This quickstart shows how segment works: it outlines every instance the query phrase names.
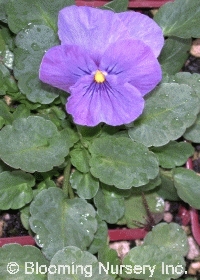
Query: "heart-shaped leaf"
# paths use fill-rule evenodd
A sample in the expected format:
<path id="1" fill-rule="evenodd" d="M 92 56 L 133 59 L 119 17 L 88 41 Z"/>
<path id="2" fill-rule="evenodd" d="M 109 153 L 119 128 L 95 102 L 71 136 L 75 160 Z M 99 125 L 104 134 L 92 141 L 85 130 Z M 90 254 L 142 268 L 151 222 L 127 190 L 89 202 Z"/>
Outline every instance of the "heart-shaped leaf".
<path id="1" fill-rule="evenodd" d="M 31 228 L 36 234 L 36 243 L 41 247 L 43 252 L 48 259 L 51 259 L 56 252 L 67 246 L 76 246 L 84 250 L 89 246 L 94 238 L 94 235 L 97 229 L 97 222 L 95 216 L 96 214 L 94 208 L 84 200 L 79 198 L 70 199 L 66 199 L 63 191 L 57 188 L 49 188 L 49 189 L 41 191 L 35 198 L 31 204 L 30 209 L 31 216 L 30 223 Z"/>
<path id="2" fill-rule="evenodd" d="M 154 179 L 158 174 L 158 163 L 156 158 L 154 154 L 148 150 L 145 146 L 139 143 L 133 142 L 131 139 L 122 137 L 115 138 L 110 136 L 111 137 L 103 137 L 95 139 L 89 148 L 92 156 L 90 162 L 91 169 L 90 170 L 93 176 L 100 179 L 104 183 L 109 185 L 113 185 L 121 189 L 129 189 L 133 186 L 137 187 L 148 183 L 150 179 Z"/>
<path id="3" fill-rule="evenodd" d="M 70 182 L 72 186 L 72 188 L 76 189 L 78 196 L 85 199 L 89 199 L 93 198 L 96 194 L 99 188 L 99 181 L 95 178 L 89 173 L 82 173 L 76 170 L 76 171 L 73 172 L 70 178 Z"/>
<path id="4" fill-rule="evenodd" d="M 123 216 L 124 212 L 124 198 L 122 197 L 120 197 L 113 192 L 112 193 L 112 189 L 111 189 L 105 193 L 103 192 L 101 188 L 100 188 L 98 192 L 94 198 L 94 202 L 97 209 L 98 214 L 102 220 L 104 220 L 108 223 L 114 224 L 115 223 Z"/>
<path id="5" fill-rule="evenodd" d="M 43 24 L 52 28 L 56 33 L 57 29 L 57 16 L 59 11 L 66 6 L 73 5 L 75 0 L 62 0 L 53 2 L 36 0 L 35 1 L 27 0 L 18 0 L 20 1 L 10 0 L 12 1 L 7 1 L 6 10 L 8 17 L 8 21 L 9 27 L 13 33 L 17 33 L 23 28 L 24 28 L 30 23 L 39 24 Z"/>
<path id="6" fill-rule="evenodd" d="M 125 279 L 134 278 L 135 279 L 139 279 L 170 280 L 171 278 L 176 279 L 180 277 L 184 273 L 185 269 L 185 262 L 182 256 L 179 255 L 173 250 L 168 249 L 164 246 L 158 246 L 154 244 L 150 245 L 140 246 L 132 248 L 123 260 L 123 266 L 124 273 L 122 274 Z"/>
<path id="7" fill-rule="evenodd" d="M 71 161 L 72 165 L 78 169 L 78 171 L 85 173 L 89 172 L 90 168 L 89 163 L 90 156 L 88 150 L 87 150 L 82 147 L 76 147 L 78 148 L 74 148 L 70 153 Z"/>
<path id="8" fill-rule="evenodd" d="M 184 142 L 180 142 L 172 141 L 167 144 L 167 145 L 160 147 L 153 147 L 152 150 L 155 153 L 159 160 L 160 165 L 164 168 L 171 169 L 169 168 L 174 168 L 174 167 L 183 165 L 187 160 L 189 157 L 193 155 L 194 151 L 194 149 L 191 144 Z"/>
<path id="9" fill-rule="evenodd" d="M 125 211 L 124 215 L 120 221 L 119 220 L 118 224 L 124 224 L 124 223 L 130 228 L 138 228 L 138 226 L 137 222 L 139 222 L 145 225 L 146 225 L 149 218 L 147 214 L 147 209 L 144 207 L 148 207 L 149 211 L 157 224 L 163 217 L 164 209 L 164 201 L 156 192 L 152 191 L 151 192 L 145 193 L 145 197 L 147 204 L 148 205 L 144 205 L 144 202 L 140 191 L 138 194 L 134 194 L 127 198 L 126 198 L 124 202 L 125 206 Z"/>
<path id="10" fill-rule="evenodd" d="M 185 262 L 183 257 L 185 256 L 188 250 L 188 244 L 187 237 L 181 226 L 174 223 L 169 224 L 165 223 L 160 223 L 154 227 L 152 231 L 147 234 L 145 238 L 142 246 L 135 247 L 129 251 L 123 260 L 124 270 L 123 276 L 127 278 L 146 279 L 156 279 L 170 280 L 171 278 L 176 279 L 180 277 L 184 273 L 185 269 Z"/>
<path id="11" fill-rule="evenodd" d="M 133 123 L 133 127 L 129 129 L 129 134 L 132 139 L 138 142 L 142 143 L 147 146 L 162 146 L 166 144 L 171 140 L 175 140 L 182 136 L 185 132 L 186 128 L 192 125 L 195 121 L 200 108 L 199 105 L 199 100 L 196 94 L 194 93 L 192 88 L 186 85 L 174 83 L 174 84 L 163 83 L 152 92 L 147 98 L 145 108 L 142 116 Z"/>
<path id="12" fill-rule="evenodd" d="M 194 0 L 190 1 L 188 0 L 184 1 L 180 0 L 176 0 L 173 2 L 169 2 L 162 6 L 156 14 L 154 18 L 155 20 L 162 29 L 165 36 L 176 36 L 182 38 L 192 38 L 190 37 L 199 38 L 200 36 L 200 32 L 199 28 L 200 22 L 200 11 L 199 0 Z"/>
<path id="13" fill-rule="evenodd" d="M 181 226 L 175 223 L 169 223 L 171 224 L 164 223 L 160 223 L 149 232 L 145 238 L 144 241 L 143 245 L 150 245 L 165 246 L 166 249 L 170 249 L 173 250 L 181 256 L 185 256 L 187 253 L 189 248 L 187 239 L 187 235 L 181 227 Z"/>
<path id="14" fill-rule="evenodd" d="M 39 69 L 40 64 L 45 51 L 55 45 L 58 45 L 59 43 L 57 36 L 51 28 L 47 26 L 43 25 L 30 25 L 25 29 L 21 30 L 16 37 L 16 46 L 18 47 L 15 51 L 15 61 L 14 74 L 18 81 L 18 85 L 21 92 L 25 94 L 29 100 L 36 103 L 47 104 L 51 103 L 58 95 L 61 91 L 48 85 L 41 82 L 38 77 Z"/>
<path id="15" fill-rule="evenodd" d="M 104 271 L 99 271 L 99 264 L 95 256 L 88 252 L 82 251 L 78 248 L 74 246 L 67 246 L 61 250 L 56 253 L 51 260 L 50 267 L 55 268 L 53 267 L 57 267 L 61 268 L 54 273 L 48 272 L 48 280 L 75 280 L 73 279 L 79 280 L 83 280 L 89 278 L 99 280 L 111 280 L 116 279 L 108 274 Z"/>
<path id="16" fill-rule="evenodd" d="M 0 147 L 1 145 L 0 155 L 2 160 L 9 165 L 17 169 L 19 168 L 25 171 L 30 172 L 38 171 L 43 172 L 51 170 L 53 166 L 57 166 L 63 163 L 65 157 L 69 151 L 69 146 L 66 138 L 64 133 L 58 131 L 56 127 L 52 122 L 41 117 L 35 116 L 31 116 L 27 118 L 21 118 L 14 121 L 12 125 L 8 125 L 3 128 L 0 132 Z"/>
<path id="17" fill-rule="evenodd" d="M 188 56 L 188 51 L 190 50 L 191 46 L 191 39 L 183 39 L 175 37 L 171 37 L 173 38 L 168 38 L 165 42 L 165 44 L 159 57 L 159 61 L 161 65 L 162 69 L 163 72 L 168 74 L 171 75 L 175 74 L 179 71 L 180 71 L 186 60 Z"/>
<path id="18" fill-rule="evenodd" d="M 47 280 L 45 271 L 48 271 L 49 263 L 43 255 L 39 249 L 33 246 L 22 246 L 18 244 L 8 244 L 0 248 L 0 271 L 1 279 L 8 280 L 25 279 L 36 280 Z"/>

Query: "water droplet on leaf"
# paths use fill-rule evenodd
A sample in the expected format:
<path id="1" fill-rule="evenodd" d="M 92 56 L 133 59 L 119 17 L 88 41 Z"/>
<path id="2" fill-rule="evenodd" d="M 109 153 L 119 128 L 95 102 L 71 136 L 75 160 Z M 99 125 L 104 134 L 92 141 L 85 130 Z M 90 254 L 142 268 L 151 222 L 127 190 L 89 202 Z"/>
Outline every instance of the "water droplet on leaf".
<path id="1" fill-rule="evenodd" d="M 31 46 L 31 48 L 35 51 L 39 50 L 40 48 L 38 44 L 34 43 L 32 43 Z"/>

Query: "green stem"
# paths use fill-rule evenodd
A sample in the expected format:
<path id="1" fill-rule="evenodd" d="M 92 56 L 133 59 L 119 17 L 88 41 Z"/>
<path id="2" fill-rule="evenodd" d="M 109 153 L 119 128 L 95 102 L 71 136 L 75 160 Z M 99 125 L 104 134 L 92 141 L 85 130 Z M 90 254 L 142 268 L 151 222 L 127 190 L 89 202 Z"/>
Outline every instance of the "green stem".
<path id="1" fill-rule="evenodd" d="M 65 195 L 71 199 L 74 198 L 74 194 L 70 183 L 71 165 L 71 163 L 69 159 L 66 168 L 65 166 L 64 173 L 64 177 L 63 184 L 62 188 L 64 193 L 65 193 Z"/>

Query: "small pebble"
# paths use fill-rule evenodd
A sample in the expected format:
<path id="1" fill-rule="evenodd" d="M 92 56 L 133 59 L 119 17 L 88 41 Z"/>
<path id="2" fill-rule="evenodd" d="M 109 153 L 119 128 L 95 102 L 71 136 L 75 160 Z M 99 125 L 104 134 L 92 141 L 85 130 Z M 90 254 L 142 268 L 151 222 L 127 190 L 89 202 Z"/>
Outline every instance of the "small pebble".
<path id="1" fill-rule="evenodd" d="M 3 233 L 4 221 L 2 220 L 0 220 L 0 237 L 1 237 Z"/>
<path id="2" fill-rule="evenodd" d="M 139 239 L 136 239 L 135 242 L 136 246 L 141 246 L 143 244 L 143 240 Z"/>
<path id="3" fill-rule="evenodd" d="M 200 38 L 195 40 L 194 40 L 192 44 L 192 46 L 190 50 L 190 54 L 196 57 L 200 57 Z"/>
<path id="4" fill-rule="evenodd" d="M 120 241 L 122 242 L 114 242 L 110 244 L 110 248 L 111 248 L 116 250 L 118 255 L 120 259 L 123 259 L 126 254 L 130 251 L 130 242 L 124 241 Z"/>
<path id="5" fill-rule="evenodd" d="M 167 212 L 170 210 L 170 202 L 169 201 L 165 201 L 164 206 L 164 211 Z"/>
<path id="6" fill-rule="evenodd" d="M 188 274 L 192 275 L 196 275 L 199 271 L 200 273 L 200 262 L 194 262 L 192 263 L 191 263 L 188 270 Z"/>
<path id="7" fill-rule="evenodd" d="M 3 219 L 6 221 L 10 220 L 10 218 L 11 218 L 9 213 L 5 213 L 7 214 L 4 214 Z"/>
<path id="8" fill-rule="evenodd" d="M 187 225 L 188 226 L 182 226 L 184 225 L 181 226 L 184 231 L 185 231 L 186 235 L 190 235 L 191 233 L 191 227 Z"/>
<path id="9" fill-rule="evenodd" d="M 4 99 L 5 101 L 8 106 L 11 105 L 12 101 L 11 97 L 10 97 L 6 95 L 5 94 Z"/>
<path id="10" fill-rule="evenodd" d="M 62 176 L 58 177 L 56 181 L 56 185 L 59 187 L 61 187 L 63 183 L 64 178 L 63 174 Z"/>
<path id="11" fill-rule="evenodd" d="M 188 239 L 189 247 L 189 251 L 187 255 L 187 258 L 190 260 L 192 260 L 198 257 L 199 255 L 200 257 L 200 249 L 196 242 L 195 241 L 192 236 L 189 236 Z"/>
<path id="12" fill-rule="evenodd" d="M 173 218 L 173 215 L 169 212 L 165 212 L 163 218 L 164 221 L 168 223 L 172 222 Z"/>

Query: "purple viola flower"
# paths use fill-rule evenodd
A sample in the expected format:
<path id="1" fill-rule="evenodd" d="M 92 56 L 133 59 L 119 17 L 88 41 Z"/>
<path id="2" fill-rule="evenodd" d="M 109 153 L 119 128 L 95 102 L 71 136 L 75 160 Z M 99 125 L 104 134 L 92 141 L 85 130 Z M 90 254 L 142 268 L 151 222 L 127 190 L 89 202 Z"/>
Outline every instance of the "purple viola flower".
<path id="1" fill-rule="evenodd" d="M 46 52 L 41 63 L 39 76 L 42 81 L 70 93 L 66 106 L 66 111 L 72 115 L 74 122 L 80 125 L 95 126 L 102 122 L 114 126 L 131 123 L 142 114 L 144 107 L 144 101 L 143 96 L 149 92 L 160 82 L 162 77 L 161 68 L 157 60 L 157 58 L 162 48 L 164 41 L 163 35 L 159 26 L 150 18 L 142 14 L 135 12 L 131 12 L 115 13 L 110 11 L 87 7 L 70 6 L 63 9 L 59 12 L 58 21 L 58 34 L 61 41 L 61 45 L 53 47 Z"/>

